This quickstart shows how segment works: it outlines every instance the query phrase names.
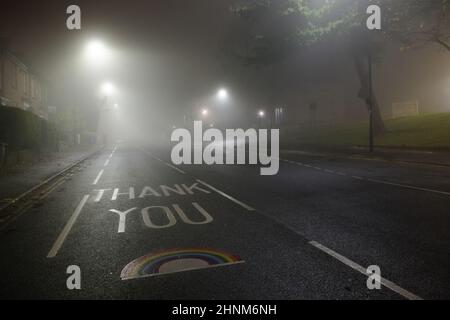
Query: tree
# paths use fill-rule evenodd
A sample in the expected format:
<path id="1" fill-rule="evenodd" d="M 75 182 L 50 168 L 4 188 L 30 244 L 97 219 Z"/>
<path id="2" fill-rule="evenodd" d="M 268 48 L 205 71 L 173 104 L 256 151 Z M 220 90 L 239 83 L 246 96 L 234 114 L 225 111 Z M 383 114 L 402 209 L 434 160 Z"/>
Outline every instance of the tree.
<path id="1" fill-rule="evenodd" d="M 386 6 L 387 10 L 383 11 L 386 29 L 383 31 L 390 37 L 400 42 L 403 49 L 411 49 L 424 46 L 430 44 L 436 44 L 442 49 L 450 52 L 450 0 L 444 0 L 378 0 L 379 5 Z"/>
<path id="2" fill-rule="evenodd" d="M 438 44 L 445 49 L 449 50 L 450 29 L 449 24 L 449 0 L 433 0 L 429 1 L 419 0 L 333 0 L 242 0 L 235 3 L 231 10 L 236 14 L 255 25 L 255 21 L 266 19 L 274 15 L 278 17 L 278 23 L 283 26 L 268 33 L 260 30 L 253 29 L 249 32 L 245 51 L 235 51 L 247 65 L 266 65 L 283 58 L 293 46 L 309 46 L 320 41 L 325 41 L 338 37 L 348 45 L 360 83 L 358 95 L 365 103 L 371 102 L 374 119 L 374 128 L 375 134 L 381 134 L 385 132 L 385 128 L 376 96 L 370 86 L 368 78 L 369 70 L 368 65 L 369 57 L 376 59 L 380 56 L 384 43 L 389 39 L 399 41 L 405 49 L 433 42 Z M 368 16 L 366 10 L 370 4 L 377 4 L 382 9 L 382 29 L 378 31 L 367 30 L 366 23 Z"/>

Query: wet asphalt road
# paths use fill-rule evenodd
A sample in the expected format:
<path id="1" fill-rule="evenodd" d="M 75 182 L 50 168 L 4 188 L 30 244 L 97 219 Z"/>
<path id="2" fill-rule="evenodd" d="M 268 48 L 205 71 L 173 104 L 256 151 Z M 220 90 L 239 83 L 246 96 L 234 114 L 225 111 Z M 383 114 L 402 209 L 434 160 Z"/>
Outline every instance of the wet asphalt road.
<path id="1" fill-rule="evenodd" d="M 175 168 L 170 165 L 170 150 L 120 145 L 106 149 L 83 163 L 79 171 L 69 177 L 43 200 L 8 225 L 0 234 L 0 297 L 4 299 L 18 298 L 121 299 L 400 299 L 413 298 L 436 299 L 450 298 L 450 168 L 338 159 L 308 155 L 284 155 L 277 176 L 259 176 L 259 166 L 182 166 Z M 386 285 L 379 290 L 368 290 L 364 270 L 369 265 L 379 266 Z M 81 271 L 81 290 L 68 290 L 66 268 L 71 265 L 79 266 Z M 123 270 L 130 262 L 144 256 L 140 263 Z M 219 257 L 213 266 L 204 263 L 213 256 Z"/>

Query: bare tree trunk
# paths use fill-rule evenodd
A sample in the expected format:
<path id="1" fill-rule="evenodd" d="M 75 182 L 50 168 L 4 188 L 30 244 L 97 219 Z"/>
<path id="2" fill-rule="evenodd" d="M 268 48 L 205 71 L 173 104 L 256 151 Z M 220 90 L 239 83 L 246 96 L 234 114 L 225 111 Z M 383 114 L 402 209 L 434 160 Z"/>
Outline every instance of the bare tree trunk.
<path id="1" fill-rule="evenodd" d="M 372 104 L 374 120 L 374 134 L 377 136 L 384 134 L 386 130 L 384 122 L 382 118 L 377 99 L 373 89 L 371 93 L 369 91 L 369 74 L 367 68 L 366 57 L 362 56 L 355 56 L 354 61 L 356 70 L 360 81 L 361 87 L 358 93 L 358 97 L 364 101 L 368 107 L 370 102 L 369 100 L 371 96 L 372 100 Z"/>

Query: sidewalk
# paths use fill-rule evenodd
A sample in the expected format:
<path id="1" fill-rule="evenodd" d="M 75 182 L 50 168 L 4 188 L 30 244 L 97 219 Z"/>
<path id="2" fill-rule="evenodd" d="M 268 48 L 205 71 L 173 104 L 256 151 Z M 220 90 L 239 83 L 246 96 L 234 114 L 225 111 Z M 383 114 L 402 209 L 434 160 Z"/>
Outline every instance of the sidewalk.
<path id="1" fill-rule="evenodd" d="M 7 173 L 2 173 L 0 176 L 0 207 L 37 185 L 71 165 L 98 150 L 98 147 L 93 147 L 88 149 L 67 151 L 48 155 L 45 160 L 17 167 Z"/>
<path id="2" fill-rule="evenodd" d="M 413 163 L 429 165 L 444 166 L 448 166 L 450 169 L 450 151 L 443 150 L 421 149 L 385 148 L 381 147 L 375 148 L 374 152 L 370 153 L 366 147 L 355 146 L 353 147 L 313 147 L 309 146 L 295 149 L 291 148 L 287 148 L 279 151 L 283 154 L 299 154 L 316 156 L 348 158 L 350 159 L 375 160 Z"/>

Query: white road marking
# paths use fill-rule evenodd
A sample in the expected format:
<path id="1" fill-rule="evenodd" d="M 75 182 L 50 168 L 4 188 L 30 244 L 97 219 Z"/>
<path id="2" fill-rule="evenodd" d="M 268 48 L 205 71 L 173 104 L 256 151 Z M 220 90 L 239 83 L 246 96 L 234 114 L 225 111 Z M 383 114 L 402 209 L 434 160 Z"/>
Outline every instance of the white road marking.
<path id="1" fill-rule="evenodd" d="M 171 164 L 164 161 L 161 161 L 164 163 L 168 166 L 177 171 L 183 174 L 185 174 L 187 173 L 182 170 Z"/>
<path id="2" fill-rule="evenodd" d="M 127 214 L 137 209 L 136 207 L 135 207 L 123 212 L 118 210 L 112 209 L 108 210 L 111 212 L 116 213 L 119 215 L 119 220 L 118 233 L 124 233 L 125 231 L 125 227 Z"/>
<path id="3" fill-rule="evenodd" d="M 366 181 L 374 183 L 383 184 L 393 186 L 410 189 L 415 190 L 440 194 L 446 195 L 450 195 L 450 192 L 432 189 L 415 186 L 408 185 L 397 183 L 381 180 L 362 177 L 354 175 L 350 176 L 350 177 L 354 179 Z M 329 173 L 336 174 L 342 176 L 348 176 L 346 173 L 342 172 L 338 172 L 327 169 L 325 169 L 318 167 L 300 163 L 298 162 L 292 162 L 288 160 L 284 160 L 287 162 L 294 163 L 292 164 L 302 165 L 305 167 L 311 168 Z"/>
<path id="4" fill-rule="evenodd" d="M 60 234 L 53 245 L 47 256 L 47 258 L 52 258 L 56 256 L 59 250 L 63 244 L 66 238 L 77 219 L 87 201 L 89 197 L 89 195 L 85 195 L 80 202 L 73 213 Z"/>
<path id="5" fill-rule="evenodd" d="M 196 181 L 204 185 L 217 193 L 230 200 L 241 206 L 249 211 L 255 211 L 255 209 L 242 202 L 227 194 L 202 181 L 198 179 Z"/>
<path id="6" fill-rule="evenodd" d="M 327 158 L 331 157 L 343 159 L 354 160 L 373 161 L 389 163 L 395 163 L 403 165 L 413 166 L 417 167 L 418 166 L 428 166 L 444 168 L 449 169 L 450 166 L 437 163 L 427 162 L 424 163 L 419 161 L 401 160 L 390 160 L 379 158 L 368 158 L 364 156 L 360 155 L 352 156 L 339 155 L 335 154 L 317 153 L 307 152 L 302 151 L 284 150 L 279 151 L 286 154 L 297 154 L 313 156 L 320 157 L 327 157 Z M 426 152 L 418 151 L 418 153 L 427 153 L 431 154 L 434 152 Z"/>
<path id="7" fill-rule="evenodd" d="M 367 276 L 366 269 L 360 265 L 356 263 L 334 251 L 326 247 L 315 241 L 311 241 L 308 243 L 338 260 L 344 264 L 361 273 Z M 411 300 L 424 300 L 416 295 L 400 287 L 393 282 L 381 277 L 381 284 L 391 290 L 399 294 L 405 298 Z"/>
<path id="8" fill-rule="evenodd" d="M 108 159 L 111 159 L 115 152 L 117 148 L 117 146 L 115 146 L 112 151 L 108 157 Z"/>
<path id="9" fill-rule="evenodd" d="M 93 185 L 96 185 L 101 177 L 104 171 L 103 169 L 101 170 L 100 171 L 97 176 L 93 183 Z"/>
<path id="10" fill-rule="evenodd" d="M 439 194 L 450 195 L 450 192 L 448 192 L 437 190 L 419 187 L 401 184 L 391 182 L 380 180 L 365 178 L 364 180 L 371 182 L 382 184 L 406 188 L 416 190 L 422 191 L 435 193 Z"/>
<path id="11" fill-rule="evenodd" d="M 108 166 L 110 161 L 110 158 L 108 158 L 105 162 L 104 166 Z"/>
<path id="12" fill-rule="evenodd" d="M 163 163 L 169 167 L 181 173 L 182 174 L 186 174 L 186 172 L 185 172 L 179 168 L 159 158 L 150 154 L 150 153 L 144 150 L 142 151 L 154 159 Z"/>
<path id="13" fill-rule="evenodd" d="M 187 173 L 182 170 L 173 165 L 172 165 L 157 157 L 150 155 L 150 156 L 159 161 L 170 167 L 183 174 L 185 174 Z"/>

